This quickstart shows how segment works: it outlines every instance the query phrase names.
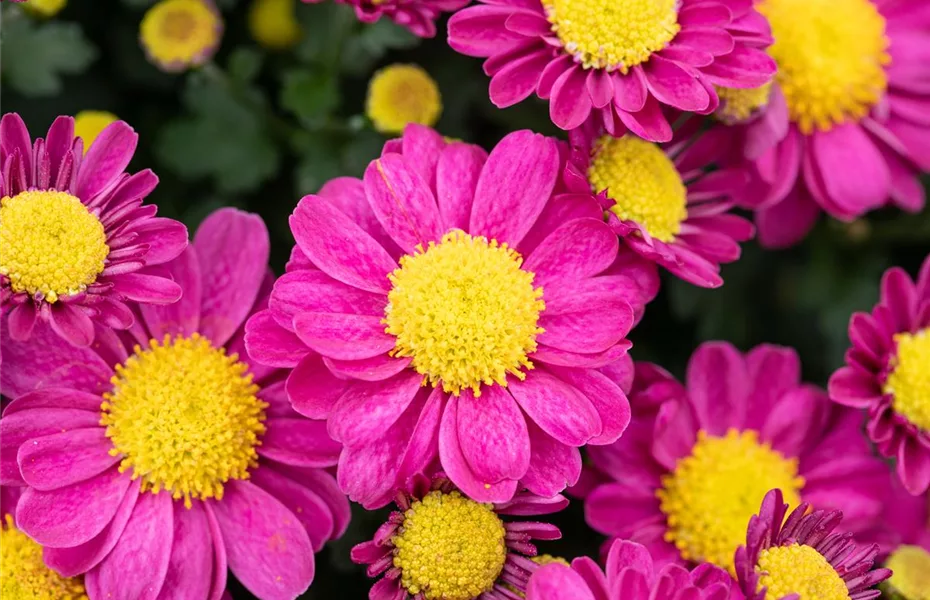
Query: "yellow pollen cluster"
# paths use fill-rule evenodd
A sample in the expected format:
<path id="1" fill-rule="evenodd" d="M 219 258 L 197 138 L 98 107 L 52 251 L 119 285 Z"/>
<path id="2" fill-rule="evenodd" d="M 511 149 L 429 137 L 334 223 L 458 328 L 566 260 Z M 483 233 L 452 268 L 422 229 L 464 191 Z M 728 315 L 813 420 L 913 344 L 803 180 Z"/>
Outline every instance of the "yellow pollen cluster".
<path id="1" fill-rule="evenodd" d="M 208 6 L 207 0 L 161 0 L 147 11 L 140 26 L 140 40 L 148 53 L 157 63 L 187 65 L 198 64 L 208 51 L 217 45 L 221 27 L 220 17 Z"/>
<path id="2" fill-rule="evenodd" d="M 756 569 L 761 575 L 758 588 L 767 587 L 766 598 L 778 599 L 793 594 L 799 594 L 799 600 L 849 600 L 848 588 L 845 583 L 825 558 L 812 547 L 804 545 L 793 544 L 786 546 L 774 546 L 761 551 Z"/>
<path id="3" fill-rule="evenodd" d="M 109 251 L 103 226 L 97 217 L 90 213 L 79 199 L 66 192 L 50 191 L 27 191 L 0 199 L 0 273 L 8 277 L 13 291 L 42 296 L 47 302 L 55 303 L 59 297 L 81 293 L 103 271 Z"/>
<path id="4" fill-rule="evenodd" d="M 527 356 L 537 349 L 536 336 L 544 331 L 536 324 L 544 307 L 542 287 L 533 287 L 534 274 L 521 269 L 522 257 L 506 244 L 454 230 L 446 234 L 439 245 L 431 242 L 425 251 L 419 246 L 417 254 L 402 256 L 399 268 L 388 276 L 392 284 L 384 321 L 386 333 L 396 336 L 397 342 L 392 354 L 401 357 L 412 357 L 412 365 L 433 387 L 441 383 L 445 391 L 457 395 L 465 388 L 471 388 L 478 397 L 481 384 L 506 386 L 508 373 L 522 380 L 526 377 L 522 369 L 532 369 L 533 365 Z"/>
<path id="5" fill-rule="evenodd" d="M 887 87 L 887 75 L 884 67 L 890 63 L 889 41 L 885 33 L 885 20 L 871 0 L 761 0 L 756 8 L 769 19 L 775 41 L 768 51 L 778 64 L 776 78 L 785 96 L 790 118 L 805 133 L 811 133 L 815 129 L 826 130 L 849 120 L 857 121 L 866 116 L 872 107 L 879 102 Z"/>
<path id="6" fill-rule="evenodd" d="M 659 146 L 631 135 L 618 138 L 603 136 L 595 144 L 592 150 L 592 159 L 587 175 L 593 191 L 597 193 L 606 190 L 608 195 L 616 203 L 609 209 L 622 220 L 636 221 L 647 230 L 650 236 L 665 242 L 671 242 L 680 231 L 681 224 L 687 217 L 687 190 L 674 164 Z"/>
<path id="7" fill-rule="evenodd" d="M 772 85 L 770 81 L 760 87 L 747 89 L 716 87 L 716 91 L 720 100 L 720 105 L 715 115 L 719 120 L 729 124 L 741 123 L 747 120 L 768 104 Z"/>
<path id="8" fill-rule="evenodd" d="M 505 529 L 502 522 L 489 505 L 477 503 L 464 497 L 458 492 L 445 493 L 434 491 L 412 505 L 405 513 L 403 524 L 392 540 L 395 547 L 393 565 L 401 570 L 401 584 L 412 595 L 422 594 L 427 600 L 471 600 L 492 589 L 504 566 L 506 558 Z"/>
<path id="9" fill-rule="evenodd" d="M 80 137 L 83 141 L 83 151 L 85 155 L 92 144 L 103 130 L 118 119 L 114 114 L 104 111 L 98 111 L 88 110 L 79 112 L 74 118 L 74 137 Z"/>
<path id="10" fill-rule="evenodd" d="M 786 503 L 793 507 L 800 505 L 799 493 L 805 481 L 797 475 L 797 460 L 785 458 L 766 443 L 759 442 L 757 432 L 750 430 L 739 432 L 732 428 L 722 437 L 710 436 L 701 430 L 690 455 L 678 461 L 674 471 L 662 478 L 662 486 L 656 493 L 667 522 L 666 540 L 676 546 L 684 559 L 697 562 L 708 561 L 734 572 L 733 557 L 736 548 L 745 542 L 746 528 L 751 516 L 757 512 L 766 493 L 773 488 L 781 488 Z"/>
<path id="11" fill-rule="evenodd" d="M 227 356 L 224 349 L 215 349 L 207 339 L 195 334 L 189 337 L 165 337 L 162 342 L 152 340 L 147 350 L 136 346 L 134 354 L 116 368 L 117 373 L 112 379 L 113 389 L 103 397 L 101 422 L 113 444 L 110 455 L 122 457 L 120 471 L 132 469 L 132 479 L 142 477 L 142 488 L 157 493 L 163 489 L 190 508 L 192 499 L 223 498 L 223 483 L 231 479 L 247 479 L 249 468 L 257 466 L 259 437 L 265 430 L 264 424 L 266 404 L 256 397 L 259 388 L 254 384 L 245 364 L 235 354 Z"/>
<path id="12" fill-rule="evenodd" d="M 895 550 L 886 560 L 885 567 L 894 571 L 886 585 L 906 600 L 930 600 L 930 554 L 920 546 L 902 545 Z"/>
<path id="13" fill-rule="evenodd" d="M 10 515 L 6 515 L 5 520 L 6 526 L 0 529 L 0 596 L 5 600 L 88 600 L 81 578 L 65 578 L 59 575 L 46 566 L 42 557 L 42 547 L 16 528 Z"/>
<path id="14" fill-rule="evenodd" d="M 299 42 L 302 35 L 302 29 L 296 17 L 296 0 L 253 0 L 249 12 L 248 23 L 251 35 L 258 43 L 267 48 L 275 50 L 285 50 L 291 48 Z"/>
<path id="15" fill-rule="evenodd" d="M 647 61 L 652 54 L 662 49 L 676 36 L 680 29 L 677 20 L 677 0 L 541 0 L 553 29 L 566 51 L 586 68 L 618 70 L 626 74 L 630 68 Z"/>
<path id="16" fill-rule="evenodd" d="M 885 382 L 883 392 L 893 396 L 892 405 L 894 411 L 902 415 L 922 430 L 930 431 L 930 330 L 924 329 L 915 334 L 901 333 L 895 335 L 896 351 L 891 363 L 893 370 Z"/>
<path id="17" fill-rule="evenodd" d="M 400 134 L 409 123 L 431 126 L 438 120 L 442 110 L 441 96 L 437 84 L 427 72 L 418 65 L 410 64 L 393 64 L 382 69 L 373 76 L 369 84 L 366 106 L 366 114 L 378 132 L 390 134 Z"/>

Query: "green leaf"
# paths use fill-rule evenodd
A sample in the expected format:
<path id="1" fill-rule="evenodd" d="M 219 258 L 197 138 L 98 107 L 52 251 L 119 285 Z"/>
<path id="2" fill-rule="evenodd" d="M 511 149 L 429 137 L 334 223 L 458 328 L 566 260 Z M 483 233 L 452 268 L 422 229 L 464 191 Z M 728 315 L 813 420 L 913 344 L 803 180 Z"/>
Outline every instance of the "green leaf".
<path id="1" fill-rule="evenodd" d="M 406 29 L 385 18 L 383 18 L 373 24 L 363 28 L 354 36 L 347 40 L 341 59 L 343 71 L 355 75 L 364 75 L 370 72 L 389 50 L 396 49 L 407 49 L 416 46 L 420 40 L 413 34 Z"/>
<path id="2" fill-rule="evenodd" d="M 335 79 L 330 74 L 320 68 L 306 69 L 299 68 L 288 71 L 284 74 L 280 102 L 283 108 L 289 110 L 309 125 L 319 122 L 332 112 L 339 105 L 339 93 Z"/>
<path id="3" fill-rule="evenodd" d="M 263 57 L 261 53 L 254 49 L 246 46 L 239 46 L 231 54 L 228 61 L 228 71 L 230 78 L 239 83 L 244 84 L 251 83 L 259 73 L 261 69 L 263 61 Z"/>
<path id="4" fill-rule="evenodd" d="M 304 32 L 303 39 L 294 52 L 302 62 L 310 62 L 329 67 L 337 63 L 346 39 L 358 25 L 353 9 L 349 6 L 337 4 L 332 1 L 318 4 L 305 4 L 299 7 L 298 19 Z"/>

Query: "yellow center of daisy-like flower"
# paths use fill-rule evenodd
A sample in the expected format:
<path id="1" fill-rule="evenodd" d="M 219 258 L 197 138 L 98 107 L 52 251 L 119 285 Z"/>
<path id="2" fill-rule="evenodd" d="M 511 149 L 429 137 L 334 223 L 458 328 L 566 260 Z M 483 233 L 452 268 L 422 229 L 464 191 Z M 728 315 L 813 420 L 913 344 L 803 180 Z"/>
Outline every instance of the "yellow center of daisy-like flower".
<path id="1" fill-rule="evenodd" d="M 545 307 L 542 288 L 533 286 L 534 274 L 521 269 L 522 256 L 504 244 L 455 230 L 446 234 L 438 245 L 432 241 L 425 251 L 419 246 L 417 254 L 402 256 L 399 268 L 388 276 L 392 284 L 384 319 L 385 331 L 398 339 L 392 355 L 412 358 L 412 365 L 433 387 L 441 383 L 445 391 L 458 395 L 462 389 L 470 387 L 478 397 L 481 385 L 507 385 L 507 374 L 524 379 L 523 369 L 532 369 L 533 365 L 527 356 L 537 349 L 536 336 L 544 331 L 536 324 Z"/>
<path id="2" fill-rule="evenodd" d="M 924 329 L 914 334 L 906 333 L 899 333 L 894 336 L 896 351 L 891 361 L 892 373 L 888 376 L 883 389 L 884 393 L 892 395 L 892 406 L 894 411 L 902 415 L 919 428 L 925 430 L 930 430 L 930 330 Z"/>
<path id="3" fill-rule="evenodd" d="M 296 17 L 295 4 L 297 0 L 254 0 L 249 10 L 248 24 L 252 37 L 263 46 L 275 50 L 285 50 L 291 48 L 299 42 L 302 35 L 302 29 Z"/>
<path id="4" fill-rule="evenodd" d="M 442 111 L 441 95 L 437 84 L 427 72 L 417 65 L 395 64 L 384 68 L 377 72 L 370 81 L 366 105 L 366 113 L 377 131 L 389 134 L 400 134 L 409 123 L 431 126 L 435 124 Z"/>
<path id="5" fill-rule="evenodd" d="M 652 54 L 662 49 L 673 39 L 680 29 L 677 21 L 679 0 L 541 0 L 553 30 L 566 50 L 586 68 L 618 70 L 626 74 L 630 68 L 647 61 Z"/>
<path id="6" fill-rule="evenodd" d="M 11 515 L 6 515 L 5 520 L 6 526 L 0 529 L 0 596 L 5 600 L 88 600 L 81 578 L 66 578 L 59 575 L 46 566 L 42 557 L 42 547 L 15 527 Z"/>
<path id="7" fill-rule="evenodd" d="M 474 502 L 455 491 L 448 493 L 433 490 L 421 500 L 413 503 L 405 513 L 403 523 L 391 541 L 395 547 L 393 565 L 401 571 L 401 583 L 411 596 L 420 594 L 428 600 L 471 600 L 492 589 L 503 569 L 507 555 L 504 525 L 490 505 Z"/>
<path id="8" fill-rule="evenodd" d="M 118 117 L 111 113 L 104 111 L 98 111 L 89 110 L 79 112 L 74 118 L 74 136 L 83 139 L 83 151 L 85 155 L 92 144 L 103 130 L 108 126 L 118 120 Z"/>
<path id="9" fill-rule="evenodd" d="M 132 479 L 142 477 L 142 488 L 157 493 L 164 488 L 175 499 L 183 498 L 187 507 L 191 507 L 191 498 L 223 498 L 223 483 L 231 479 L 247 479 L 249 469 L 257 465 L 256 447 L 264 430 L 266 404 L 257 398 L 258 387 L 237 355 L 226 355 L 224 348 L 214 348 L 208 340 L 195 333 L 191 337 L 166 336 L 162 342 L 152 339 L 148 349 L 135 348 L 135 353 L 116 369 L 112 391 L 104 394 L 101 422 L 113 444 L 112 455 L 122 455 L 120 470 L 132 469 Z"/>
<path id="10" fill-rule="evenodd" d="M 805 133 L 811 133 L 815 129 L 826 130 L 849 120 L 857 121 L 866 116 L 872 107 L 879 102 L 887 87 L 887 75 L 884 67 L 890 63 L 889 42 L 885 32 L 885 20 L 871 0 L 761 0 L 756 8 L 769 19 L 775 41 L 768 51 L 778 64 L 776 78 L 785 96 L 790 118 Z"/>
<path id="11" fill-rule="evenodd" d="M 160 63 L 168 64 L 173 63 L 192 64 L 210 48 L 216 45 L 220 24 L 219 17 L 207 4 L 206 0 L 162 0 L 150 8 L 144 17 L 140 26 L 140 37 L 143 45 L 154 59 Z"/>
<path id="12" fill-rule="evenodd" d="M 62 10 L 67 5 L 67 0 L 30 0 L 22 5 L 25 10 L 34 15 L 45 18 L 54 16 Z"/>
<path id="13" fill-rule="evenodd" d="M 720 105 L 715 114 L 718 119 L 729 124 L 743 122 L 747 120 L 768 104 L 772 85 L 770 82 L 759 87 L 746 89 L 715 87 L 716 91 L 720 99 Z"/>
<path id="14" fill-rule="evenodd" d="M 902 545 L 895 550 L 887 559 L 885 566 L 893 572 L 886 584 L 892 591 L 907 600 L 930 600 L 930 554 L 920 546 Z"/>
<path id="15" fill-rule="evenodd" d="M 674 470 L 662 478 L 662 486 L 656 493 L 667 522 L 666 540 L 676 546 L 684 559 L 697 562 L 708 561 L 733 572 L 733 556 L 737 547 L 745 541 L 747 522 L 756 513 L 766 493 L 773 488 L 781 488 L 786 503 L 793 508 L 800 503 L 799 493 L 804 484 L 804 479 L 798 476 L 797 460 L 785 458 L 767 444 L 759 441 L 757 432 L 749 430 L 740 432 L 731 428 L 724 437 L 711 436 L 701 430 L 690 455 L 679 460 Z"/>
<path id="16" fill-rule="evenodd" d="M 767 587 L 766 598 L 778 599 L 793 594 L 799 594 L 799 600 L 849 600 L 849 595 L 847 585 L 826 559 L 812 547 L 806 545 L 792 544 L 787 546 L 774 546 L 764 550 L 760 554 L 756 569 L 761 575 L 758 588 Z"/>
<path id="17" fill-rule="evenodd" d="M 587 173 L 588 179 L 595 194 L 607 190 L 608 196 L 616 202 L 610 209 L 622 220 L 635 221 L 644 227 L 651 237 L 670 243 L 680 231 L 681 224 L 687 217 L 686 199 L 687 190 L 675 165 L 658 145 L 630 135 L 619 138 L 603 135 L 592 148 L 592 159 Z"/>
<path id="18" fill-rule="evenodd" d="M 103 225 L 76 197 L 67 192 L 49 191 L 27 191 L 0 199 L 0 273 L 9 279 L 12 290 L 42 297 L 51 304 L 61 297 L 80 293 L 93 283 L 104 269 L 109 250 Z"/>

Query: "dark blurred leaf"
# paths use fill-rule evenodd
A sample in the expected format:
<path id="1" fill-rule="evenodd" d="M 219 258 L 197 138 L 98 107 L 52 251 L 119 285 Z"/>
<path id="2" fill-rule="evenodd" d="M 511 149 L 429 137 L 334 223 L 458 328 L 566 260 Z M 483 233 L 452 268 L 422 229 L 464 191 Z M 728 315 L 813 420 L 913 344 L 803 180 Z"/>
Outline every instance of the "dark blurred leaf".
<path id="1" fill-rule="evenodd" d="M 394 50 L 411 48 L 419 44 L 419 39 L 407 30 L 387 19 L 383 18 L 372 25 L 362 28 L 358 33 L 347 40 L 341 59 L 341 67 L 344 72 L 357 75 L 361 75 L 370 71 L 378 61 L 380 61 L 389 50 Z"/>
<path id="2" fill-rule="evenodd" d="M 318 68 L 304 69 L 300 68 L 289 71 L 284 74 L 280 100 L 282 107 L 297 115 L 304 122 L 311 125 L 323 119 L 339 105 L 339 95 L 335 80 L 330 73 Z"/>
<path id="3" fill-rule="evenodd" d="M 261 53 L 250 47 L 242 46 L 235 49 L 230 56 L 228 62 L 228 73 L 231 79 L 241 84 L 251 83 L 259 73 L 261 69 L 263 61 L 263 57 Z"/>
<path id="4" fill-rule="evenodd" d="M 345 40 L 358 25 L 352 7 L 329 2 L 319 4 L 307 4 L 299 7 L 298 18 L 305 33 L 303 39 L 296 49 L 297 57 L 305 62 L 312 62 L 332 68 L 337 65 Z"/>

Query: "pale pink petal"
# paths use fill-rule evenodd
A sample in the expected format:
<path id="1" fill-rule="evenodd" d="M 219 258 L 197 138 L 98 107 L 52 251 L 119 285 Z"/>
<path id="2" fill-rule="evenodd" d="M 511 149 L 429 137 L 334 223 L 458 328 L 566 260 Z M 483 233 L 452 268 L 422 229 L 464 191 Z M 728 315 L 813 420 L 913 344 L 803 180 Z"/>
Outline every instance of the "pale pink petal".
<path id="1" fill-rule="evenodd" d="M 462 390 L 457 403 L 457 435 L 462 453 L 477 478 L 491 485 L 506 480 L 518 480 L 526 473 L 530 460 L 530 440 L 525 417 L 511 395 L 500 385 L 483 386 L 481 396 L 476 398 L 471 389 Z"/>

